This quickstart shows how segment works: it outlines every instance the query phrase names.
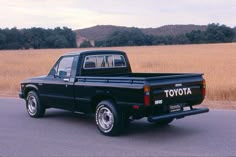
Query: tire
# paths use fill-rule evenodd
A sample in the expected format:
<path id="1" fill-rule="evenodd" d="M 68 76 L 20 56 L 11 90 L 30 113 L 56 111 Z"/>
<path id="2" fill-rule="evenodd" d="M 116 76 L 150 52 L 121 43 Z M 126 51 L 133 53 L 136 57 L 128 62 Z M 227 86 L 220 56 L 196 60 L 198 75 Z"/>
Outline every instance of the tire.
<path id="1" fill-rule="evenodd" d="M 165 126 L 170 124 L 174 119 L 172 118 L 168 119 L 165 119 L 157 122 L 153 122 L 155 123 L 155 125 Z"/>
<path id="2" fill-rule="evenodd" d="M 40 102 L 40 100 L 37 93 L 34 91 L 30 91 L 27 95 L 26 101 L 26 105 L 27 113 L 28 113 L 30 117 L 37 118 L 43 117 L 45 113 L 45 108 Z"/>
<path id="3" fill-rule="evenodd" d="M 110 100 L 104 100 L 99 103 L 96 108 L 96 113 L 95 118 L 97 127 L 100 132 L 105 135 L 110 136 L 114 136 L 118 135 L 122 132 L 124 128 L 124 124 L 125 120 L 122 117 L 122 115 L 118 108 L 115 107 L 114 103 Z"/>

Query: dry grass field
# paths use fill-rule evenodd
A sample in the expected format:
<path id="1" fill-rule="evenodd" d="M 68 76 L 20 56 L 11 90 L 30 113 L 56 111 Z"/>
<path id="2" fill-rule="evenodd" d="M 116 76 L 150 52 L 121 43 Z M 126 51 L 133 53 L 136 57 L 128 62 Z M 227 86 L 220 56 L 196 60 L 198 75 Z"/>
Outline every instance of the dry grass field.
<path id="1" fill-rule="evenodd" d="M 113 49 L 126 51 L 129 57 L 133 71 L 136 72 L 191 72 L 204 73 L 207 83 L 207 100 L 224 101 L 236 101 L 236 43 L 231 44 L 186 45 L 170 46 L 154 46 L 132 47 L 101 48 L 104 49 Z M 20 81 L 29 77 L 47 74 L 50 69 L 59 56 L 64 53 L 74 51 L 80 51 L 85 49 L 44 49 L 42 50 L 34 50 L 0 51 L 0 96 L 16 96 L 19 90 Z"/>

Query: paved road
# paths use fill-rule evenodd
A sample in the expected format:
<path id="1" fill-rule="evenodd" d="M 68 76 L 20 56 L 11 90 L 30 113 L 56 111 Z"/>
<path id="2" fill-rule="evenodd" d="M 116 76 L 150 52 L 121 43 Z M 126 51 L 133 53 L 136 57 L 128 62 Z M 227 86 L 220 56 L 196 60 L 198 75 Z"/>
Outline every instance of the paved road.
<path id="1" fill-rule="evenodd" d="M 236 156 L 236 111 L 218 110 L 213 110 L 206 114 L 198 115 L 175 121 L 168 126 L 164 127 L 159 127 L 151 125 L 144 120 L 140 120 L 132 123 L 126 134 L 119 137 L 107 137 L 102 135 L 97 131 L 93 117 L 82 115 L 60 110 L 51 109 L 46 112 L 46 117 L 39 119 L 34 119 L 29 117 L 25 110 L 24 101 L 19 99 L 1 98 L 0 101 L 0 157 L 9 156 L 9 157 L 16 156 L 28 157 L 35 156 L 55 156 L 59 157 L 64 156 L 98 156 L 102 157 L 107 156 Z"/>

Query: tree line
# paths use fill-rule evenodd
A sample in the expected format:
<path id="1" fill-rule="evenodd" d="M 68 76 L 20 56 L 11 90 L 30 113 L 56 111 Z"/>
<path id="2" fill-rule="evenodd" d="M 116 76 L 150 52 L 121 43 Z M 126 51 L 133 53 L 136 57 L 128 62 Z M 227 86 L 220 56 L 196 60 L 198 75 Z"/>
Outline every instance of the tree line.
<path id="1" fill-rule="evenodd" d="M 95 46 L 98 47 L 122 46 L 132 46 L 153 45 L 163 45 L 184 44 L 193 44 L 214 43 L 220 43 L 235 42 L 236 40 L 236 26 L 235 28 L 231 28 L 225 25 L 215 24 L 214 23 L 208 25 L 206 30 L 204 31 L 198 30 L 194 30 L 189 33 L 177 35 L 157 36 L 150 35 L 144 34 L 141 30 L 137 28 L 133 28 L 129 30 L 113 32 L 106 40 L 99 41 L 95 41 Z M 85 46 L 89 46 L 88 44 Z"/>
<path id="2" fill-rule="evenodd" d="M 32 49 L 51 48 L 73 48 L 77 46 L 76 43 L 76 34 L 70 29 L 66 27 L 61 28 L 59 27 L 53 29 L 49 29 L 37 28 L 33 27 L 35 28 L 24 29 L 10 28 L 12 29 L 5 28 L 7 29 L 0 29 L 0 49 L 27 49 L 34 48 Z"/>
<path id="3" fill-rule="evenodd" d="M 198 30 L 194 30 L 188 33 L 184 34 L 177 35 L 157 36 L 144 34 L 140 29 L 136 28 L 132 28 L 128 30 L 118 31 L 113 32 L 107 39 L 99 41 L 95 41 L 95 47 L 100 47 L 123 46 L 131 46 L 154 45 L 162 45 L 185 44 L 192 44 L 213 43 L 217 43 L 236 42 L 236 28 L 231 28 L 225 25 L 215 24 L 209 24 L 205 31 Z M 76 42 L 76 33 L 69 28 L 65 27 L 61 28 L 59 27 L 52 29 L 48 29 L 38 28 L 23 29 L 12 28 L 0 29 L 0 49 L 26 49 L 57 48 L 73 48 L 77 47 Z M 81 43 L 80 47 L 92 47 L 91 43 L 88 40 Z"/>

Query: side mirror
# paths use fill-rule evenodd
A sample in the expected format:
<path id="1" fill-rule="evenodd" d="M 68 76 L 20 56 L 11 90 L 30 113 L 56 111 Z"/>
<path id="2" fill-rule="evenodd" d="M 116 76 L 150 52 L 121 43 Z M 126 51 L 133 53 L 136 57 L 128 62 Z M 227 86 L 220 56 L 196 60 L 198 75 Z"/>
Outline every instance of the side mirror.
<path id="1" fill-rule="evenodd" d="M 59 77 L 63 77 L 67 76 L 67 72 L 65 71 L 59 71 Z"/>

